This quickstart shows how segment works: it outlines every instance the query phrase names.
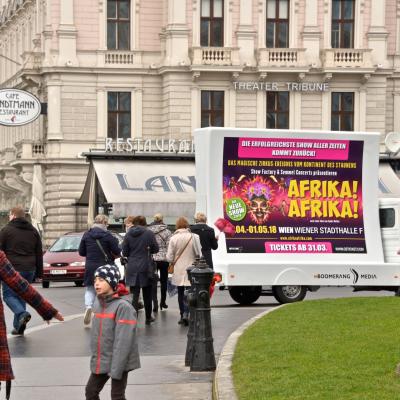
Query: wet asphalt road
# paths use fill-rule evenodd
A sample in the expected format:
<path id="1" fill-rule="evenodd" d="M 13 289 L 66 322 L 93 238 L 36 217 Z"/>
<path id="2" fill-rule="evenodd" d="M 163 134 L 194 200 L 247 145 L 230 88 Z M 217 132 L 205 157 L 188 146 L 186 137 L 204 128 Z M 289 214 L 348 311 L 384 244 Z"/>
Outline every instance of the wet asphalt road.
<path id="1" fill-rule="evenodd" d="M 83 327 L 83 297 L 84 289 L 75 287 L 71 284 L 54 284 L 48 289 L 37 288 L 65 316 L 67 321 L 63 323 L 52 323 L 48 326 L 44 324 L 40 317 L 31 309 L 32 317 L 24 337 L 13 337 L 9 339 L 9 344 L 13 367 L 16 377 L 13 386 L 12 400 L 68 400 L 83 399 L 85 385 L 89 375 L 89 351 L 90 329 Z M 127 399 L 156 400 L 211 400 L 213 372 L 192 373 L 184 364 L 187 328 L 178 325 L 179 313 L 176 297 L 168 299 L 169 309 L 158 313 L 156 322 L 150 326 L 145 326 L 143 312 L 139 313 L 137 330 L 142 368 L 129 374 L 127 393 Z M 217 359 L 228 336 L 238 327 L 250 318 L 261 312 L 279 305 L 273 297 L 261 297 L 254 305 L 242 307 L 232 301 L 227 291 L 216 291 L 212 301 L 212 317 L 215 354 Z M 314 293 L 309 293 L 306 299 L 345 297 L 373 295 L 394 295 L 388 292 L 369 292 L 353 293 L 351 288 L 326 288 Z M 11 329 L 12 315 L 5 305 L 6 321 L 9 333 Z M 109 386 L 101 396 L 102 400 L 109 399 Z"/>
<path id="2" fill-rule="evenodd" d="M 13 357 L 39 357 L 76 356 L 89 355 L 89 340 L 90 330 L 83 327 L 82 318 L 77 316 L 83 312 L 83 299 L 84 289 L 76 287 L 68 283 L 53 284 L 49 289 L 42 289 L 39 285 L 35 285 L 42 294 L 56 307 L 61 311 L 64 317 L 74 316 L 78 317 L 65 323 L 52 322 L 51 325 L 57 325 L 50 329 L 46 329 L 43 334 L 35 333 L 35 342 L 22 338 L 14 338 L 10 342 L 10 352 Z M 141 354 L 152 355 L 168 355 L 185 353 L 187 329 L 178 325 L 179 313 L 176 297 L 166 299 L 170 308 L 156 314 L 156 322 L 150 326 L 145 326 L 143 311 L 139 312 L 138 325 L 138 333 L 140 350 Z M 228 291 L 217 291 L 211 300 L 214 344 L 215 352 L 219 354 L 228 336 L 245 321 L 268 308 L 279 305 L 273 297 L 267 296 L 262 297 L 252 306 L 238 306 L 230 297 Z M 306 300 L 322 298 L 349 297 L 393 295 L 389 292 L 363 292 L 353 293 L 351 288 L 342 288 L 333 287 L 321 289 L 317 292 L 307 294 Z M 32 319 L 28 325 L 29 329 L 43 324 L 43 320 L 31 309 Z M 12 316 L 7 306 L 5 306 L 6 320 L 9 333 L 12 325 Z"/>

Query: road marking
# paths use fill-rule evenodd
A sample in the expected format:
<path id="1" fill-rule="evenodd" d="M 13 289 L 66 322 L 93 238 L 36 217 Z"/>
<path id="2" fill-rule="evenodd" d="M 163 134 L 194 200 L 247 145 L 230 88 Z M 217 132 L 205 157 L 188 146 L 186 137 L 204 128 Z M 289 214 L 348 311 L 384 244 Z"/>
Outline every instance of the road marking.
<path id="1" fill-rule="evenodd" d="M 24 333 L 24 335 L 17 335 L 7 334 L 7 339 L 9 339 L 19 337 L 42 330 L 53 327 L 66 322 L 70 322 L 71 321 L 79 318 L 83 318 L 84 315 L 85 314 L 82 313 L 78 314 L 70 315 L 65 317 L 63 322 L 52 319 L 48 325 L 46 322 L 41 325 L 36 326 L 31 328 L 27 328 Z"/>

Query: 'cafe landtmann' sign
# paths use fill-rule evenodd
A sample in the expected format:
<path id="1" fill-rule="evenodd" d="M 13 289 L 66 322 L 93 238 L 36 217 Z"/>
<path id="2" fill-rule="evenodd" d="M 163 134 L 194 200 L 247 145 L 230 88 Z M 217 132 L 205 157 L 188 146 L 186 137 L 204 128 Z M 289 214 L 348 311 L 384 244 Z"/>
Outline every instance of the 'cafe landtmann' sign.
<path id="1" fill-rule="evenodd" d="M 18 126 L 30 123 L 37 119 L 41 113 L 41 104 L 39 100 L 29 92 L 17 89 L 2 89 L 0 92 L 0 125 L 13 126 Z"/>

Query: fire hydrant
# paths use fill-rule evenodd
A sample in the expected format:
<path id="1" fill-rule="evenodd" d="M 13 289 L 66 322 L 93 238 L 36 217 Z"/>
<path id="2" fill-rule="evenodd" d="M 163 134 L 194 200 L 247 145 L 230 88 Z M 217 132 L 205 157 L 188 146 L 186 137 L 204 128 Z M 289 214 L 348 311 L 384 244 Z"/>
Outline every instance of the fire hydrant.
<path id="1" fill-rule="evenodd" d="M 213 343 L 211 320 L 211 314 L 209 288 L 214 274 L 212 269 L 210 269 L 202 257 L 197 266 L 191 270 L 191 281 L 192 289 L 188 299 L 189 305 L 194 308 L 194 331 L 193 342 L 191 347 L 190 364 L 190 371 L 215 371 L 216 365 Z"/>

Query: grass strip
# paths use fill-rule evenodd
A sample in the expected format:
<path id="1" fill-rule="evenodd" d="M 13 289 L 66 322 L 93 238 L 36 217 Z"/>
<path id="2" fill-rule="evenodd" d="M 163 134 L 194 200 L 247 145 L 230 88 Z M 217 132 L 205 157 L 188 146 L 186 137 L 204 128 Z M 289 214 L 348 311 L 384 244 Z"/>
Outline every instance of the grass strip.
<path id="1" fill-rule="evenodd" d="M 240 400 L 309 400 L 357 400 L 371 400 L 400 399 L 400 378 L 395 373 L 395 369 L 400 360 L 400 299 L 396 297 L 368 297 L 309 301 L 294 303 L 267 315 L 248 328 L 240 338 L 234 355 L 232 369 L 235 388 Z"/>

